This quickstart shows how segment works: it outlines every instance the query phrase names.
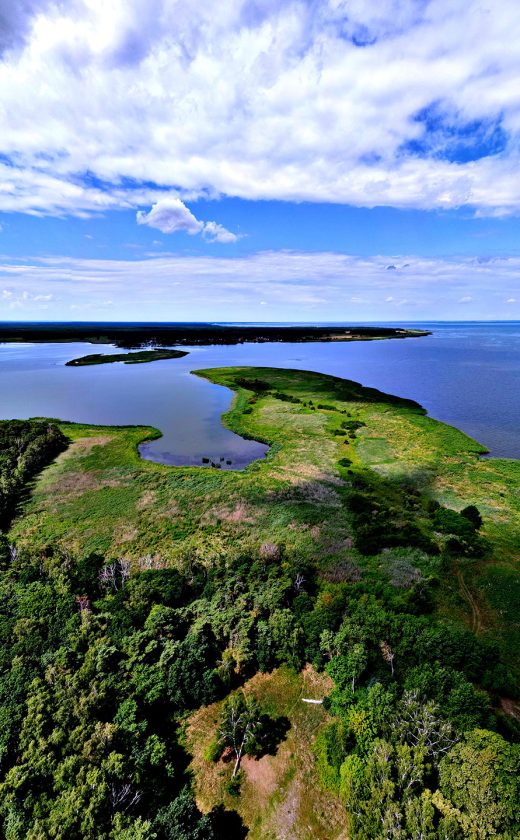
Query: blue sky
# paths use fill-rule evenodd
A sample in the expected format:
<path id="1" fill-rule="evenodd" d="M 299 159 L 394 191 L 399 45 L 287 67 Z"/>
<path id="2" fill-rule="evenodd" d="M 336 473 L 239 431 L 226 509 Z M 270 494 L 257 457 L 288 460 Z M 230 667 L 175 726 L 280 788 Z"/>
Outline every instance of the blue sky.
<path id="1" fill-rule="evenodd" d="M 220 5 L 137 0 L 28 1 L 6 7 L 0 40 L 0 320 L 341 320 L 520 319 L 520 97 L 520 6 L 508 0 L 486 8 L 476 0 L 382 0 L 377 5 L 359 0 L 287 0 L 224 0 Z"/>

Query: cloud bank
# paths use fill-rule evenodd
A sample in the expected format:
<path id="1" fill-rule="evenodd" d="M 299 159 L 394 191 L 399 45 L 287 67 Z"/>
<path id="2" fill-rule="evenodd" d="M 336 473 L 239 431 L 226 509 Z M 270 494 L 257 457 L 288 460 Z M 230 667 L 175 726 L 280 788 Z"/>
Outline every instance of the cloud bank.
<path id="1" fill-rule="evenodd" d="M 262 305 L 262 317 L 267 320 L 339 321 L 452 319 L 455 314 L 466 319 L 513 318 L 520 311 L 520 257 L 489 259 L 438 259 L 410 256 L 357 257 L 331 252 L 266 251 L 243 257 L 223 257 L 163 255 L 134 260 L 74 259 L 62 256 L 12 262 L 0 261 L 0 298 L 2 302 L 2 317 L 15 319 L 46 318 L 53 319 L 68 318 L 133 320 L 258 320 L 258 307 Z M 393 271 L 386 270 L 389 264 L 396 266 Z"/>
<path id="2" fill-rule="evenodd" d="M 181 201 L 225 195 L 251 199 L 302 200 L 429 209 L 468 206 L 487 216 L 519 212 L 520 70 L 520 5 L 512 0 L 483 4 L 478 0 L 381 0 L 377 4 L 356 0 L 287 0 L 222 0 L 217 15 L 212 4 L 162 0 L 73 0 L 64 4 L 31 0 L 13 4 L 2 0 L 0 7 L 3 59 L 0 65 L 0 210 L 32 213 L 83 214 L 121 208 L 147 208 L 165 198 L 165 190 Z M 221 241 L 226 234 L 217 228 L 206 233 Z"/>

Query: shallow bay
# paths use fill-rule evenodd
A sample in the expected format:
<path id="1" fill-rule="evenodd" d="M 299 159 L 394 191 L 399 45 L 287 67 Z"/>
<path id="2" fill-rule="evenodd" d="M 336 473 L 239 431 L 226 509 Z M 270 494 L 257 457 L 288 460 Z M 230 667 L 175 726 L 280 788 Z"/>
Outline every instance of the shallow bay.
<path id="1" fill-rule="evenodd" d="M 172 464 L 201 464 L 204 456 L 233 469 L 240 468 L 266 453 L 265 445 L 244 440 L 222 426 L 220 418 L 230 405 L 232 393 L 189 373 L 192 369 L 233 365 L 251 365 L 306 369 L 345 377 L 421 403 L 432 416 L 456 426 L 488 447 L 493 456 L 520 458 L 520 322 L 500 323 L 450 323 L 413 325 L 432 330 L 433 335 L 416 339 L 351 343 L 271 343 L 187 348 L 189 355 L 181 359 L 158 361 L 145 365 L 114 364 L 75 368 L 65 367 L 65 361 L 92 352 L 92 346 L 84 343 L 44 344 L 0 344 L 0 418 L 47 416 L 86 423 L 152 425 L 160 429 L 164 436 L 142 446 L 142 454 L 152 460 Z M 113 346 L 96 346 L 96 352 L 112 353 Z"/>

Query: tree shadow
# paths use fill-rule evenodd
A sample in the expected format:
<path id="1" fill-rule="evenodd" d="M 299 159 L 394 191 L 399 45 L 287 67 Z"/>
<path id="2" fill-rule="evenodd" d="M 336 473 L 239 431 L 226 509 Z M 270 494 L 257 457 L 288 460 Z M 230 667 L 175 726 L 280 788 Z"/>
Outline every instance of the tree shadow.
<path id="1" fill-rule="evenodd" d="M 243 840 L 247 837 L 248 829 L 244 825 L 240 816 L 237 812 L 232 810 L 227 811 L 222 804 L 212 809 L 210 815 L 213 829 L 216 840 Z"/>
<path id="2" fill-rule="evenodd" d="M 258 734 L 253 748 L 250 753 L 251 757 L 258 759 L 266 755 L 276 755 L 277 750 L 281 742 L 285 740 L 291 724 L 288 718 L 284 716 L 274 718 L 266 714 L 262 714 L 260 720 L 260 725 Z"/>

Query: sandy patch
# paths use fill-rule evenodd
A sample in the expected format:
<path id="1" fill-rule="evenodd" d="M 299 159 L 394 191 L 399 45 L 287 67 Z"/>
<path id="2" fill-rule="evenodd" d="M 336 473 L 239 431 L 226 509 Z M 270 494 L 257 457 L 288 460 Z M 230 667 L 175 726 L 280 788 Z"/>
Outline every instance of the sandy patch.
<path id="1" fill-rule="evenodd" d="M 99 471 L 90 471 L 88 472 L 69 472 L 58 475 L 53 485 L 53 491 L 71 497 L 77 497 L 89 491 L 102 489 L 108 487 L 113 488 L 120 487 L 123 483 L 121 479 L 111 478 L 101 478 Z"/>
<path id="2" fill-rule="evenodd" d="M 256 797 L 267 802 L 277 789 L 279 782 L 274 760 L 272 756 L 267 755 L 257 760 L 247 756 L 242 759 L 241 767 L 247 778 L 248 783 L 254 786 Z"/>
<path id="3" fill-rule="evenodd" d="M 176 501 L 172 499 L 167 503 L 166 507 L 162 508 L 158 515 L 162 518 L 175 518 L 179 513 L 179 507 Z"/>
<path id="4" fill-rule="evenodd" d="M 339 495 L 335 489 L 330 484 L 315 480 L 311 480 L 304 482 L 292 482 L 290 486 L 267 494 L 267 498 L 273 501 L 308 502 L 321 504 L 336 507 L 341 507 L 341 500 Z"/>
<path id="5" fill-rule="evenodd" d="M 100 435 L 96 436 L 89 436 L 76 439 L 61 456 L 61 460 L 75 456 L 84 457 L 89 454 L 95 446 L 102 446 L 110 443 L 113 439 L 113 435 Z"/>
<path id="6" fill-rule="evenodd" d="M 134 525 L 129 523 L 125 523 L 114 530 L 113 540 L 115 544 L 118 545 L 124 544 L 132 541 L 137 538 L 139 532 L 137 527 Z"/>
<path id="7" fill-rule="evenodd" d="M 216 507 L 208 512 L 209 517 L 214 517 L 222 521 L 230 523 L 241 523 L 243 522 L 250 523 L 254 522 L 256 517 L 248 506 L 244 502 L 240 501 L 233 506 Z"/>
<path id="8" fill-rule="evenodd" d="M 148 490 L 143 493 L 139 499 L 136 504 L 136 509 L 140 511 L 147 509 L 151 507 L 156 504 L 157 500 L 157 492 L 153 490 Z"/>

